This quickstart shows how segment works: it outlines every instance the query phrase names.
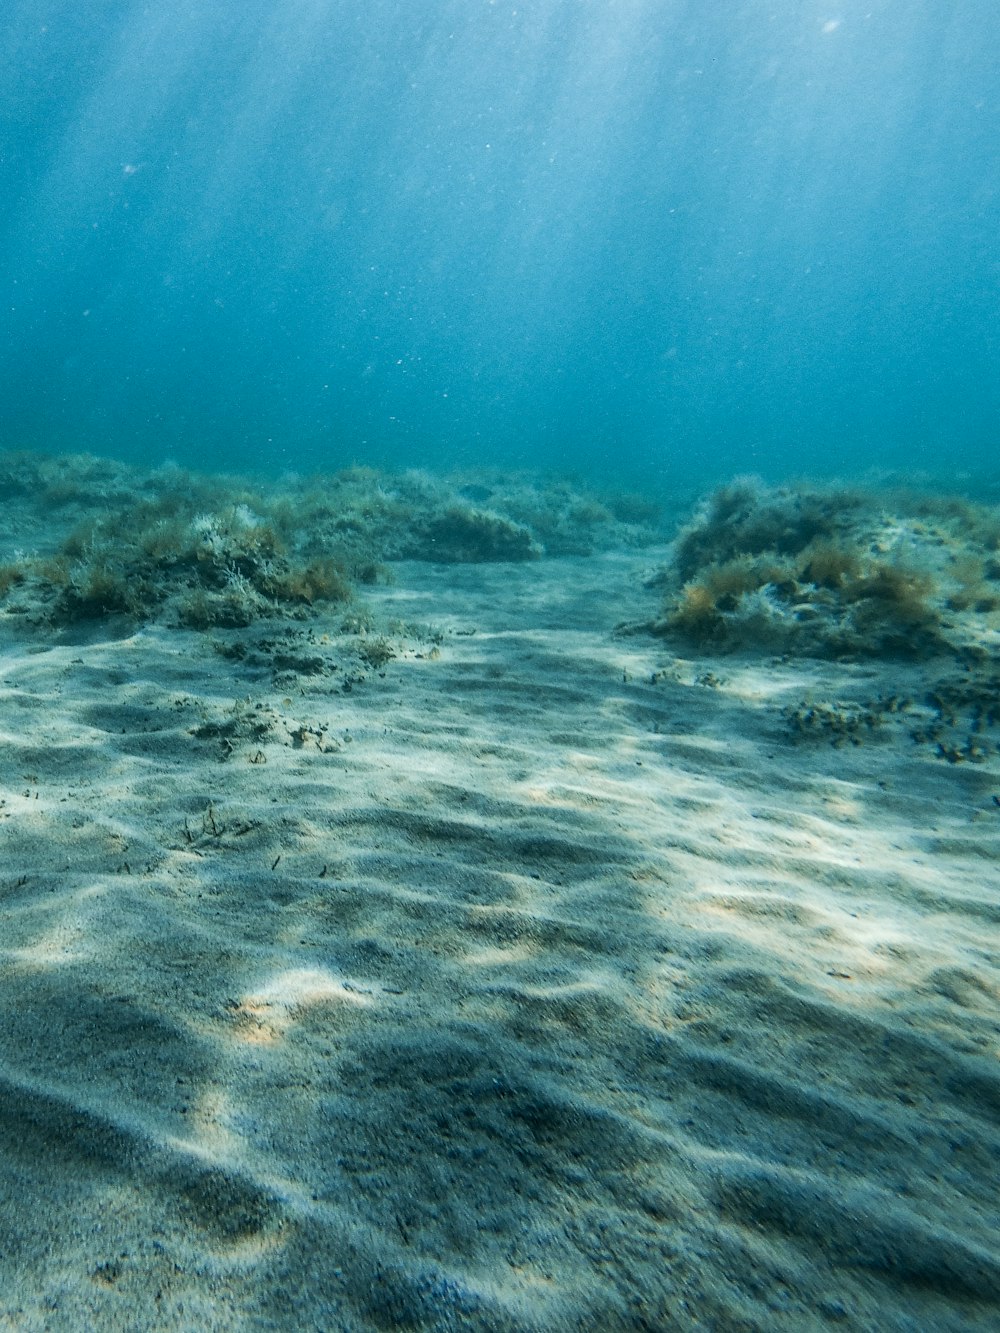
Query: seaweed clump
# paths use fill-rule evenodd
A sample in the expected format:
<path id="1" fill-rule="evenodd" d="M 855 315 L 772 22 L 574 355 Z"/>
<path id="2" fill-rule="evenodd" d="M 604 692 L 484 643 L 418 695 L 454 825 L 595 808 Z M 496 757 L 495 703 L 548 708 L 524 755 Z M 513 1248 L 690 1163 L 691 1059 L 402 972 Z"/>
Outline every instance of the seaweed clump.
<path id="1" fill-rule="evenodd" d="M 445 477 L 417 471 L 392 474 L 361 465 L 309 477 L 288 475 L 264 486 L 244 477 L 192 473 L 170 464 L 146 473 L 115 461 L 81 454 L 50 457 L 24 451 L 0 454 L 0 497 L 8 501 L 6 537 L 14 549 L 0 552 L 0 595 L 4 614 L 24 616 L 27 623 L 63 623 L 121 616 L 139 622 L 154 618 L 191 628 L 240 627 L 279 613 L 302 619 L 319 606 L 347 600 L 353 587 L 390 580 L 389 560 L 412 559 L 449 563 L 530 561 L 546 554 L 588 553 L 595 548 L 636 547 L 657 539 L 658 504 L 647 496 L 610 493 L 604 497 L 566 481 L 481 473 Z"/>
<path id="2" fill-rule="evenodd" d="M 1000 608 L 1000 597 L 990 585 L 990 552 L 975 548 L 979 536 L 993 531 L 987 514 L 961 506 L 933 522 L 897 493 L 867 494 L 856 489 L 810 486 L 772 488 L 751 479 L 741 479 L 714 492 L 677 536 L 666 578 L 669 589 L 661 616 L 652 627 L 658 634 L 675 635 L 701 651 L 759 650 L 836 658 L 924 658 L 997 632 L 988 617 Z"/>
<path id="3" fill-rule="evenodd" d="M 540 552 L 528 529 L 502 516 L 460 505 L 451 505 L 441 514 L 415 524 L 412 531 L 415 544 L 428 556 L 442 563 L 519 562 L 537 558 Z"/>
<path id="4" fill-rule="evenodd" d="M 264 616 L 300 614 L 321 603 L 339 603 L 350 599 L 352 583 L 350 566 L 334 554 L 319 555 L 306 552 L 293 528 L 284 532 L 241 491 L 234 491 L 221 480 L 211 498 L 200 488 L 181 498 L 171 486 L 155 498 L 104 506 L 70 531 L 54 553 L 9 567 L 7 586 L 29 585 L 48 622 L 57 624 L 119 615 L 139 622 L 159 618 L 190 628 L 243 627 Z M 209 497 L 217 502 L 211 510 L 199 508 Z"/>
<path id="5" fill-rule="evenodd" d="M 706 565 L 724 563 L 738 557 L 768 555 L 784 557 L 798 555 L 813 543 L 831 539 L 843 525 L 844 516 L 861 503 L 856 493 L 843 490 L 827 492 L 792 488 L 770 489 L 752 478 L 740 478 L 716 490 L 704 503 L 694 521 L 683 530 L 677 539 L 674 559 L 678 575 L 685 581 Z"/>

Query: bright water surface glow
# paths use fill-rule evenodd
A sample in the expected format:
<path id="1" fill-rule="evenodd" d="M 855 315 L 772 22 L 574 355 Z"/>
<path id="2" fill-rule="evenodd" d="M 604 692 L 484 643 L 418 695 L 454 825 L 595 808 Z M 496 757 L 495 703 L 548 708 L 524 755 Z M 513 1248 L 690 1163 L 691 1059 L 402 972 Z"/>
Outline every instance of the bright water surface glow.
<path id="1" fill-rule="evenodd" d="M 0 26 L 4 293 L 0 445 L 86 449 L 147 461 L 310 469 L 356 459 L 395 463 L 538 463 L 590 472 L 847 470 L 864 463 L 961 471 L 988 463 L 997 445 L 1000 25 L 994 0 L 774 4 L 692 0 L 432 0 L 415 6 L 395 0 L 202 0 L 153 5 L 144 0 L 8 0 Z"/>

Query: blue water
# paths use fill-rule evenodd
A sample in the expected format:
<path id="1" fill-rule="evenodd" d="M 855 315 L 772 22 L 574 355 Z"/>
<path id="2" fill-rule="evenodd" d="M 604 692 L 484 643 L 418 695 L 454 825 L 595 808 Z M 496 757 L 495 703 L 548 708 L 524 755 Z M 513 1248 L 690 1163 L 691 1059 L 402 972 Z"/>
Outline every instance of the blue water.
<path id="1" fill-rule="evenodd" d="M 693 472 L 846 471 L 863 464 L 962 471 L 990 466 L 999 411 L 1000 19 L 995 0 L 853 0 L 766 5 L 756 0 L 365 0 L 178 0 L 7 0 L 0 26 L 2 333 L 0 447 L 92 450 L 138 461 L 304 469 L 360 460 L 394 464 L 527 464 L 666 477 Z"/>

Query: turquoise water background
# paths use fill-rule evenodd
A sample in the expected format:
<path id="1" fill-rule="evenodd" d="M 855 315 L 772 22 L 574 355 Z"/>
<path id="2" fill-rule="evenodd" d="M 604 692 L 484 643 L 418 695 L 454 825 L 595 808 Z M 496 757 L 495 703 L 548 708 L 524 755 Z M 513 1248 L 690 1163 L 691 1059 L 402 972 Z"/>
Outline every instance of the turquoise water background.
<path id="1" fill-rule="evenodd" d="M 842 4 L 683 0 L 365 0 L 180 0 L 8 0 L 0 24 L 1 448 L 87 449 L 136 461 L 301 470 L 365 461 L 395 465 L 531 465 L 665 478 L 695 472 L 846 472 L 870 464 L 961 473 L 992 465 L 1000 400 L 1000 17 L 995 0 L 845 0 Z"/>

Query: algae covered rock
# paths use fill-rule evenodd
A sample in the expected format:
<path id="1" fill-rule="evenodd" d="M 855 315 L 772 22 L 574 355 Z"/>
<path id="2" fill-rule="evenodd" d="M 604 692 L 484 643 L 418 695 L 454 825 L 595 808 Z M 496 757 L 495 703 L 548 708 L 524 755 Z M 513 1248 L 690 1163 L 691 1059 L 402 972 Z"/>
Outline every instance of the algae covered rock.
<path id="1" fill-rule="evenodd" d="M 1000 596 L 989 578 L 997 517 L 989 507 L 891 489 L 808 485 L 773 487 L 752 479 L 741 479 L 719 489 L 703 501 L 674 542 L 671 562 L 661 581 L 668 590 L 653 630 L 703 652 L 759 651 L 857 659 L 874 657 L 921 658 L 972 645 L 987 653 L 1000 649 Z"/>
<path id="2" fill-rule="evenodd" d="M 408 553 L 414 558 L 450 563 L 498 562 L 519 562 L 539 558 L 540 551 L 527 528 L 499 515 L 459 505 L 451 505 L 443 513 L 414 522 L 411 531 L 412 541 Z"/>

